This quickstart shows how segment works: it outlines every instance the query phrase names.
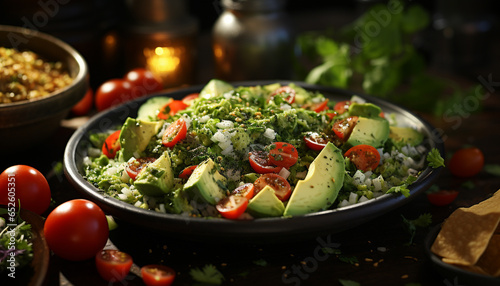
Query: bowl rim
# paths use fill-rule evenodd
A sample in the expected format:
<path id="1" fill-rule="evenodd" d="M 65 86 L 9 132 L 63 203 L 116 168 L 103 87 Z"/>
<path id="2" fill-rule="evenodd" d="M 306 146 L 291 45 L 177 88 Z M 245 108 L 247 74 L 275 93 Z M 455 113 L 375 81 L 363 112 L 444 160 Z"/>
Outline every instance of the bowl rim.
<path id="1" fill-rule="evenodd" d="M 123 212 L 136 214 L 135 220 L 147 217 L 148 221 L 143 221 L 148 227 L 155 229 L 154 225 L 160 222 L 167 223 L 172 223 L 172 226 L 190 228 L 189 232 L 202 225 L 207 229 L 216 225 L 218 230 L 224 227 L 228 229 L 236 228 L 246 233 L 235 235 L 240 238 L 245 235 L 242 241 L 251 240 L 257 236 L 252 236 L 252 230 L 259 228 L 259 237 L 263 233 L 269 236 L 286 228 L 287 223 L 283 224 L 284 220 L 305 225 L 301 228 L 309 233 L 316 232 L 309 223 L 312 219 L 326 221 L 335 213 L 344 214 L 344 217 L 352 217 L 355 225 L 359 225 L 361 221 L 366 221 L 365 215 L 382 208 L 377 216 L 401 206 L 429 187 L 439 174 L 443 167 L 431 170 L 429 166 L 423 170 L 417 181 L 410 186 L 410 196 L 407 198 L 401 195 L 395 195 L 386 194 L 375 199 L 354 205 L 336 209 L 329 209 L 300 216 L 290 217 L 260 218 L 249 221 L 236 221 L 224 219 L 209 219 L 202 217 L 184 217 L 178 214 L 166 214 L 142 209 L 115 199 L 95 190 L 94 186 L 85 179 L 76 165 L 76 156 L 78 156 L 78 147 L 92 129 L 92 125 L 100 121 L 108 123 L 113 121 L 106 116 L 113 114 L 123 114 L 129 107 L 133 110 L 148 99 L 155 96 L 169 96 L 174 97 L 200 91 L 204 85 L 198 85 L 171 91 L 165 91 L 144 97 L 135 100 L 98 113 L 84 125 L 74 132 L 67 144 L 64 155 L 64 171 L 67 178 L 80 194 L 95 202 L 112 215 Z M 357 95 L 369 101 L 377 104 L 381 103 L 414 120 L 426 130 L 429 136 L 428 140 L 433 142 L 432 144 L 444 157 L 444 144 L 439 134 L 431 134 L 434 127 L 421 117 L 395 104 L 379 98 L 343 89 L 314 85 L 292 80 L 263 80 L 259 81 L 251 81 L 229 82 L 234 86 L 264 85 L 274 83 L 288 84 L 293 83 L 308 89 L 345 96 L 346 94 Z M 204 233 L 209 236 L 214 233 Z M 296 235 L 301 233 L 292 233 Z M 430 138 L 434 136 L 438 138 Z"/>
<path id="2" fill-rule="evenodd" d="M 78 72 L 69 85 L 55 91 L 46 96 L 43 97 L 25 100 L 9 103 L 0 103 L 0 110 L 10 108 L 19 108 L 29 104 L 47 101 L 48 102 L 53 100 L 60 94 L 64 94 L 68 90 L 82 82 L 88 80 L 88 67 L 86 62 L 82 55 L 77 50 L 67 43 L 51 35 L 40 31 L 18 26 L 0 25 L 0 31 L 4 31 L 8 33 L 14 33 L 24 35 L 28 35 L 28 38 L 36 37 L 60 47 L 68 53 L 76 61 L 78 68 Z"/>

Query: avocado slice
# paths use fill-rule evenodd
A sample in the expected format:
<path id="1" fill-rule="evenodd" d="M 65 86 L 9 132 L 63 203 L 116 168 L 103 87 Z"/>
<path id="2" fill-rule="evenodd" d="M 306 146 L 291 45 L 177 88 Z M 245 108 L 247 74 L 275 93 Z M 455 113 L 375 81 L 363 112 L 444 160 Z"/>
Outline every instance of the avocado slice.
<path id="1" fill-rule="evenodd" d="M 208 99 L 212 97 L 220 95 L 233 89 L 235 88 L 230 84 L 224 81 L 217 79 L 211 79 L 200 92 L 199 97 Z"/>
<path id="2" fill-rule="evenodd" d="M 298 182 L 288 202 L 283 215 L 288 216 L 302 215 L 326 209 L 332 205 L 336 199 L 339 191 L 343 184 L 345 172 L 345 165 L 344 158 L 340 149 L 330 142 L 323 149 L 311 164 L 305 179 Z"/>
<path id="3" fill-rule="evenodd" d="M 144 195 L 151 196 L 158 196 L 163 195 L 171 190 L 173 186 L 174 178 L 173 172 L 171 166 L 171 162 L 168 153 L 165 151 L 158 159 L 151 163 L 141 170 L 133 184 L 139 192 Z"/>
<path id="4" fill-rule="evenodd" d="M 226 196 L 226 178 L 217 171 L 215 164 L 211 158 L 209 158 L 198 165 L 185 184 L 183 189 L 190 199 L 200 202 L 202 202 L 214 205 L 220 200 Z"/>
<path id="5" fill-rule="evenodd" d="M 353 102 L 349 107 L 348 112 L 349 116 L 359 116 L 369 118 L 375 118 L 379 117 L 381 112 L 382 112 L 381 108 L 371 103 L 359 103 Z"/>
<path id="6" fill-rule="evenodd" d="M 400 147 L 405 146 L 408 144 L 411 146 L 416 146 L 422 143 L 424 136 L 422 133 L 410 127 L 402 127 L 390 126 L 390 130 L 389 137 L 395 145 Z"/>
<path id="7" fill-rule="evenodd" d="M 121 147 L 124 161 L 128 161 L 132 157 L 140 157 L 141 153 L 145 150 L 151 139 L 154 136 L 158 133 L 163 124 L 161 121 L 157 122 L 151 122 L 140 120 L 128 117 L 121 129 L 119 140 L 121 145 Z"/>
<path id="8" fill-rule="evenodd" d="M 389 126 L 389 122 L 384 118 L 376 117 L 374 118 L 358 117 L 358 120 L 348 140 L 347 141 L 348 145 L 353 146 L 364 144 L 370 145 L 376 148 L 382 147 L 388 138 L 390 130 Z"/>
<path id="9" fill-rule="evenodd" d="M 166 104 L 172 101 L 173 99 L 169 97 L 164 97 L 158 96 L 160 97 L 154 97 L 149 99 L 139 107 L 137 119 L 138 119 L 142 121 L 158 121 L 158 120 L 157 116 L 161 108 Z"/>
<path id="10" fill-rule="evenodd" d="M 279 200 L 274 191 L 270 186 L 266 185 L 262 190 L 257 193 L 248 203 L 247 210 L 252 216 L 257 217 L 276 217 L 281 216 L 284 212 L 285 208 L 283 202 Z"/>

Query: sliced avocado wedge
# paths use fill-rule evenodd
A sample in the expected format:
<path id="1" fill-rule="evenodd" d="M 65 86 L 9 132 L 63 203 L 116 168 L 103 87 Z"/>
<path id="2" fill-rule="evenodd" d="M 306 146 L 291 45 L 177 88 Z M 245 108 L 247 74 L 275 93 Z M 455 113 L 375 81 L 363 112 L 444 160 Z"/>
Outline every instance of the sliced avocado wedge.
<path id="1" fill-rule="evenodd" d="M 224 93 L 233 89 L 235 88 L 230 84 L 224 81 L 217 79 L 211 79 L 200 92 L 199 97 L 208 99 L 212 97 L 220 95 Z"/>
<path id="2" fill-rule="evenodd" d="M 283 215 L 285 208 L 283 202 L 279 200 L 274 191 L 270 186 L 266 185 L 261 191 L 250 200 L 248 205 L 247 210 L 252 216 L 257 217 L 277 217 Z"/>
<path id="3" fill-rule="evenodd" d="M 412 146 L 416 146 L 422 143 L 424 136 L 422 133 L 410 127 L 402 127 L 390 126 L 390 130 L 389 137 L 395 145 L 400 147 L 408 145 Z"/>
<path id="4" fill-rule="evenodd" d="M 119 139 L 121 146 L 124 161 L 128 161 L 132 157 L 140 157 L 142 152 L 145 150 L 151 139 L 154 136 L 158 133 L 163 124 L 162 122 L 152 122 L 134 119 L 129 117 L 123 125 L 121 130 Z"/>
<path id="5" fill-rule="evenodd" d="M 215 164 L 212 159 L 209 158 L 198 165 L 185 184 L 183 189 L 190 199 L 200 202 L 207 203 L 213 205 L 215 205 L 218 201 L 226 196 L 226 178 L 217 171 Z"/>
<path id="6" fill-rule="evenodd" d="M 360 116 L 368 118 L 375 118 L 379 117 L 381 112 L 382 112 L 381 108 L 371 103 L 359 103 L 353 102 L 349 107 L 348 112 L 349 116 Z"/>
<path id="7" fill-rule="evenodd" d="M 387 140 L 389 136 L 389 123 L 386 119 L 378 117 L 373 118 L 359 117 L 358 116 L 358 120 L 347 142 L 350 146 L 354 146 L 364 144 L 370 145 L 376 148 L 382 147 Z"/>
<path id="8" fill-rule="evenodd" d="M 141 170 L 133 184 L 139 192 L 144 195 L 151 196 L 160 196 L 171 191 L 173 186 L 174 178 L 173 172 L 171 166 L 171 162 L 168 153 L 165 151 L 158 159 L 151 163 Z"/>
<path id="9" fill-rule="evenodd" d="M 327 209 L 332 205 L 337 197 L 339 191 L 343 184 L 345 169 L 345 162 L 341 151 L 333 144 L 330 141 L 322 150 L 311 164 L 305 179 L 298 182 L 289 200 L 284 212 L 283 216 L 291 216 L 302 215 Z"/>
<path id="10" fill-rule="evenodd" d="M 146 121 L 158 121 L 158 120 L 157 116 L 161 108 L 166 104 L 173 100 L 172 98 L 168 97 L 164 97 L 158 96 L 160 97 L 153 97 L 149 99 L 139 107 L 137 119 L 139 120 Z"/>

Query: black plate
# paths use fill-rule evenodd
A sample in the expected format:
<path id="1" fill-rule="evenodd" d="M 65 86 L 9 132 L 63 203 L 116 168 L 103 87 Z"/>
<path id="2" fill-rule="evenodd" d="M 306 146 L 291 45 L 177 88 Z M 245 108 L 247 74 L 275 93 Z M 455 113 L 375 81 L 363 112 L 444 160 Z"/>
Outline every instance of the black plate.
<path id="1" fill-rule="evenodd" d="M 329 210 L 291 218 L 265 218 L 248 221 L 238 221 L 223 219 L 196 218 L 172 214 L 165 214 L 138 208 L 131 205 L 105 195 L 83 178 L 83 158 L 86 156 L 90 133 L 103 131 L 122 124 L 128 116 L 136 118 L 138 107 L 150 97 L 144 97 L 98 114 L 75 132 L 68 142 L 64 156 L 64 167 L 66 176 L 82 195 L 98 204 L 104 211 L 122 220 L 154 230 L 184 238 L 209 240 L 210 239 L 223 238 L 235 241 L 270 242 L 281 239 L 303 239 L 326 233 L 338 232 L 367 222 L 389 211 L 402 206 L 427 189 L 438 176 L 440 169 L 426 168 L 416 182 L 410 186 L 410 194 L 408 198 L 398 195 L 384 195 L 372 200 L 339 209 Z M 428 139 L 427 145 L 438 149 L 443 156 L 444 152 L 443 142 L 440 137 L 436 135 L 432 126 L 403 108 L 374 97 L 357 94 L 361 97 L 381 107 L 385 113 L 394 113 L 400 125 L 412 126 L 423 132 Z M 296 82 L 294 83 L 310 90 L 316 90 L 336 101 L 350 99 L 353 93 L 349 91 Z M 190 93 L 199 92 L 203 86 L 194 86 L 186 89 L 152 95 L 155 96 L 167 96 L 179 99 Z M 233 83 L 234 86 L 244 86 L 263 85 L 278 82 L 286 86 L 291 81 L 260 81 L 258 82 L 241 82 Z"/>
<path id="2" fill-rule="evenodd" d="M 426 254 L 429 258 L 433 266 L 449 283 L 450 281 L 449 285 L 469 285 L 496 286 L 500 285 L 500 278 L 496 278 L 494 277 L 468 271 L 444 262 L 442 261 L 440 257 L 433 253 L 431 250 L 432 245 L 434 242 L 441 229 L 441 224 L 431 228 L 425 239 L 425 248 Z M 448 285 L 447 283 L 444 284 Z"/>

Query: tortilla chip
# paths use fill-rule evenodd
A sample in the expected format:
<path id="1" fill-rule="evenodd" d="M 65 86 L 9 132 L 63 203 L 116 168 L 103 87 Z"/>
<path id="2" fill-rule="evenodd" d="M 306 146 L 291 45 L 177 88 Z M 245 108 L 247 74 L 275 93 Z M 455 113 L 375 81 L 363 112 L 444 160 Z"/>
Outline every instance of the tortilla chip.
<path id="1" fill-rule="evenodd" d="M 500 235 L 496 233 L 491 239 L 489 243 L 487 248 L 479 260 L 476 265 L 483 270 L 488 274 L 496 277 L 500 277 Z"/>
<path id="2" fill-rule="evenodd" d="M 441 230 L 431 248 L 432 252 L 444 258 L 443 261 L 458 265 L 470 266 L 475 265 L 487 248 L 490 240 L 494 233 L 498 229 L 500 222 L 500 191 L 497 191 L 492 197 L 484 201 L 469 208 L 460 208 L 454 211 L 444 223 Z"/>

